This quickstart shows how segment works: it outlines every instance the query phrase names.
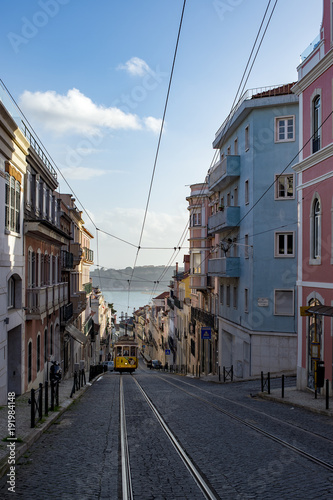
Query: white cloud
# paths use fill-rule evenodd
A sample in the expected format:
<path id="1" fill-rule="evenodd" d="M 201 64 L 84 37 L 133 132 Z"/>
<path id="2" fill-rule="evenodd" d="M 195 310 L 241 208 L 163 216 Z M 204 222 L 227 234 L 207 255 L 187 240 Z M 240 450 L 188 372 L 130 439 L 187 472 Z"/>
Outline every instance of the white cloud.
<path id="1" fill-rule="evenodd" d="M 41 122 L 49 129 L 59 134 L 72 133 L 76 133 L 88 135 L 100 135 L 103 129 L 132 129 L 137 130 L 142 129 L 142 123 L 137 115 L 126 113 L 115 107 L 111 107 L 107 108 L 96 104 L 77 89 L 73 88 L 68 91 L 66 95 L 57 94 L 55 91 L 37 92 L 24 91 L 20 98 L 20 105 L 26 114 Z"/>
<path id="2" fill-rule="evenodd" d="M 118 69 L 122 69 L 126 71 L 133 76 L 143 76 L 147 73 L 152 73 L 152 70 L 150 69 L 148 64 L 143 60 L 137 57 L 132 57 L 132 58 L 128 60 L 125 64 L 121 64 L 116 68 Z"/>
<path id="3" fill-rule="evenodd" d="M 161 128 L 162 120 L 163 119 L 157 119 L 153 117 L 147 117 L 143 119 L 143 121 L 147 129 L 155 133 L 159 133 Z"/>

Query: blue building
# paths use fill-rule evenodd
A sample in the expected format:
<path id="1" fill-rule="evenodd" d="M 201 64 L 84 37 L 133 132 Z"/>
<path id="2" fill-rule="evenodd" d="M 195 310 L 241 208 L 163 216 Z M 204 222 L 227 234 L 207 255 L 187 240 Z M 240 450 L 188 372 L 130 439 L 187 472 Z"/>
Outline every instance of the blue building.
<path id="1" fill-rule="evenodd" d="M 295 175 L 292 166 L 298 162 L 298 98 L 291 91 L 292 83 L 278 87 L 252 90 L 246 92 L 217 132 L 213 144 L 219 156 L 218 160 L 208 173 L 209 205 L 210 214 L 208 219 L 207 236 L 211 241 L 212 250 L 208 263 L 208 275 L 212 289 L 206 293 L 213 295 L 207 303 L 214 303 L 214 310 L 218 317 L 218 362 L 221 368 L 233 366 L 235 376 L 241 378 L 258 375 L 261 371 L 275 373 L 296 370 L 297 341 L 295 315 L 296 299 L 296 255 L 297 208 Z"/>

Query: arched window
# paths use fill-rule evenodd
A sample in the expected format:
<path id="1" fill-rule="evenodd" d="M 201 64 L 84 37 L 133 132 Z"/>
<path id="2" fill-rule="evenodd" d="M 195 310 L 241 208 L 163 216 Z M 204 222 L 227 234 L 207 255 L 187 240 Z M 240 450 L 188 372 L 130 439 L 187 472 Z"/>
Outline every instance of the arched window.
<path id="1" fill-rule="evenodd" d="M 28 382 L 29 384 L 32 380 L 32 341 L 29 341 L 28 346 Z"/>
<path id="2" fill-rule="evenodd" d="M 40 370 L 40 359 L 41 349 L 40 334 L 38 334 L 37 337 L 37 357 L 36 362 L 37 374 Z"/>
<path id="3" fill-rule="evenodd" d="M 317 152 L 320 148 L 321 146 L 320 141 L 320 137 L 321 115 L 321 99 L 320 95 L 318 95 L 314 98 L 313 103 L 313 144 L 312 151 L 313 153 Z"/>
<path id="4" fill-rule="evenodd" d="M 53 353 L 53 325 L 51 325 L 50 328 L 50 354 L 52 357 Z"/>
<path id="5" fill-rule="evenodd" d="M 44 361 L 46 362 L 48 358 L 48 332 L 47 328 L 45 328 L 44 333 Z"/>
<path id="6" fill-rule="evenodd" d="M 320 203 L 318 199 L 315 199 L 313 205 L 313 258 L 316 259 L 320 258 L 321 254 L 321 212 Z"/>

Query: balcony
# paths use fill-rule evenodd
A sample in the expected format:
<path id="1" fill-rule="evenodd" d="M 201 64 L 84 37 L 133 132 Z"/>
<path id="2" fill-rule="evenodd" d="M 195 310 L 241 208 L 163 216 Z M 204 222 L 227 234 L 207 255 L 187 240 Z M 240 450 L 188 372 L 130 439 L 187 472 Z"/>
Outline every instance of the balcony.
<path id="1" fill-rule="evenodd" d="M 197 275 L 194 274 L 190 275 L 190 288 L 193 289 L 198 289 L 198 290 L 207 288 L 207 276 L 205 275 Z"/>
<path id="2" fill-rule="evenodd" d="M 77 292 L 71 296 L 71 301 L 73 304 L 73 313 L 77 315 L 81 313 L 86 309 L 86 305 L 87 299 L 85 291 L 79 291 Z"/>
<path id="3" fill-rule="evenodd" d="M 82 249 L 80 243 L 71 243 L 70 246 L 71 253 L 73 254 L 73 264 L 74 266 L 79 264 L 81 260 L 82 253 Z"/>
<path id="4" fill-rule="evenodd" d="M 86 247 L 83 247 L 83 260 L 87 261 L 85 262 L 93 263 L 94 258 L 93 255 L 94 254 L 93 251 Z"/>
<path id="5" fill-rule="evenodd" d="M 208 260 L 208 276 L 229 277 L 240 277 L 240 257 L 225 257 L 223 258 L 212 259 Z"/>
<path id="6" fill-rule="evenodd" d="M 213 166 L 212 170 L 209 175 L 208 186 L 209 190 L 216 191 L 220 191 L 240 176 L 240 156 L 236 155 L 228 155 L 222 160 L 218 162 Z"/>
<path id="7" fill-rule="evenodd" d="M 73 253 L 69 252 L 65 250 L 61 250 L 61 266 L 63 270 L 69 270 L 73 269 Z"/>
<path id="8" fill-rule="evenodd" d="M 198 321 L 208 327 L 215 328 L 215 322 L 216 316 L 202 309 L 193 307 L 191 309 L 191 323 L 193 324 L 194 321 Z"/>
<path id="9" fill-rule="evenodd" d="M 60 283 L 58 284 L 34 288 L 27 288 L 26 303 L 26 320 L 39 319 L 51 313 L 64 305 L 68 300 L 68 283 Z"/>
<path id="10" fill-rule="evenodd" d="M 240 219 L 240 207 L 229 206 L 231 207 L 225 207 L 223 211 L 218 212 L 208 218 L 208 234 L 213 234 L 213 233 L 226 231 L 238 226 Z"/>
<path id="11" fill-rule="evenodd" d="M 73 305 L 71 302 L 61 307 L 60 312 L 60 318 L 61 324 L 62 326 L 66 325 L 69 320 L 73 317 Z"/>

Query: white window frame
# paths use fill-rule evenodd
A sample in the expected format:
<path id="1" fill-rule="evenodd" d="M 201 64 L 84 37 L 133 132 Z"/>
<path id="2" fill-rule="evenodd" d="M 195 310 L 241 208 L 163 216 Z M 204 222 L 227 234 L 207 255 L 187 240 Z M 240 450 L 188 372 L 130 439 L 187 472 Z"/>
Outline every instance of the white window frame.
<path id="1" fill-rule="evenodd" d="M 275 246 L 274 257 L 277 258 L 291 258 L 295 257 L 295 234 L 292 230 L 288 232 L 275 232 L 275 243 L 274 248 Z M 288 253 L 288 236 L 292 236 L 292 253 Z M 279 244 L 281 239 L 283 239 L 284 252 L 282 253 L 279 252 L 280 245 Z"/>
<path id="2" fill-rule="evenodd" d="M 274 289 L 274 315 L 281 316 L 294 316 L 295 311 L 294 310 L 294 289 Z M 280 293 L 285 293 L 283 294 L 290 293 L 292 298 L 290 306 L 291 305 L 292 306 L 290 310 L 290 312 L 284 312 L 278 311 L 277 307 L 278 305 L 278 299 L 277 294 L 279 294 Z"/>
<path id="3" fill-rule="evenodd" d="M 246 234 L 244 236 L 244 255 L 245 259 L 248 259 L 249 257 L 249 236 L 250 235 Z"/>
<path id="4" fill-rule="evenodd" d="M 195 226 L 201 226 L 201 212 L 194 212 L 192 215 L 192 227 Z"/>
<path id="5" fill-rule="evenodd" d="M 20 233 L 21 195 L 21 184 L 14 177 L 7 173 L 5 175 L 5 232 L 12 232 L 18 234 Z"/>
<path id="6" fill-rule="evenodd" d="M 295 142 L 295 115 L 289 115 L 287 116 L 280 116 L 275 118 L 275 143 Z M 292 136 L 290 139 L 288 136 L 288 128 L 289 126 L 288 121 L 289 121 L 292 120 Z M 284 134 L 283 138 L 280 138 L 280 125 L 279 121 L 284 123 Z"/>
<path id="7" fill-rule="evenodd" d="M 289 174 L 285 174 L 281 175 L 277 174 L 275 177 L 275 200 L 280 201 L 295 199 L 295 175 L 291 173 Z M 292 178 L 292 195 L 288 197 L 288 178 Z M 284 184 L 284 196 L 280 195 L 280 184 Z"/>

